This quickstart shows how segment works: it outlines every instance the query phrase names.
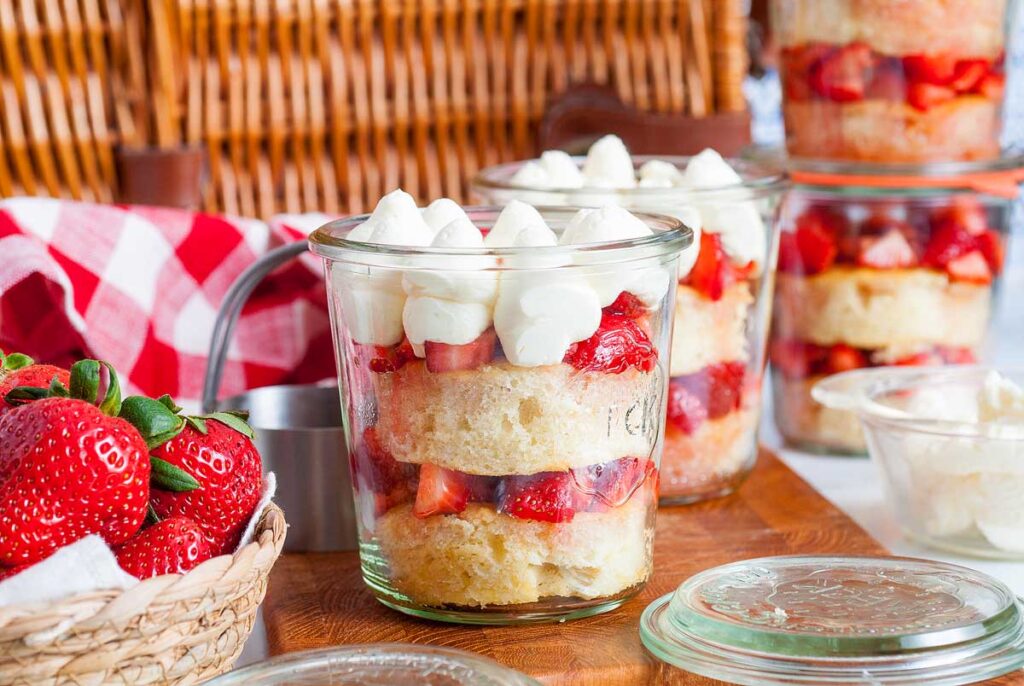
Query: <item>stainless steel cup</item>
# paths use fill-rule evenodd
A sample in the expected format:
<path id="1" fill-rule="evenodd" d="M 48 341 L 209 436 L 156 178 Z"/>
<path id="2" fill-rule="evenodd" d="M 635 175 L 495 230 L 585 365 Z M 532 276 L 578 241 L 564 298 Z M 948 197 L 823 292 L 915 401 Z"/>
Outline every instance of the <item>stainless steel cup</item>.
<path id="1" fill-rule="evenodd" d="M 284 550 L 291 552 L 315 552 L 357 549 L 356 523 L 338 390 L 337 386 L 287 385 L 261 387 L 224 400 L 217 400 L 228 345 L 240 312 L 252 291 L 266 275 L 305 252 L 307 244 L 303 241 L 287 245 L 270 252 L 242 273 L 228 291 L 218 313 L 210 348 L 202 402 L 204 413 L 220 409 L 243 409 L 250 412 L 249 421 L 256 434 L 256 444 L 261 454 L 265 471 L 275 471 L 278 484 L 275 500 L 286 514 L 290 528 Z"/>

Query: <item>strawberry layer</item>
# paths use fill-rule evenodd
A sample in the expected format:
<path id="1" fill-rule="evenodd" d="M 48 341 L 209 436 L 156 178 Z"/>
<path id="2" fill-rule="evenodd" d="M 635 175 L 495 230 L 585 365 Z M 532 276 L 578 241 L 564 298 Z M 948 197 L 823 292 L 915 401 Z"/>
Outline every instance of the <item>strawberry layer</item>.
<path id="1" fill-rule="evenodd" d="M 626 457 L 604 463 L 562 471 L 541 472 L 529 475 L 486 476 L 469 474 L 431 464 L 413 465 L 397 462 L 379 442 L 374 426 L 366 430 L 359 450 L 352 455 L 350 464 L 358 490 L 373 493 L 378 516 L 399 505 L 412 502 L 414 515 L 419 518 L 462 513 L 470 503 L 490 503 L 501 513 L 515 518 L 556 523 L 571 522 L 578 512 L 603 512 L 622 506 L 648 481 L 657 482 L 657 467 L 649 459 L 637 457 Z"/>
<path id="2" fill-rule="evenodd" d="M 974 363 L 976 359 L 974 353 L 970 348 L 939 346 L 925 347 L 909 353 L 901 354 L 886 350 L 859 349 L 842 343 L 830 346 L 823 346 L 792 339 L 774 339 L 770 346 L 770 358 L 774 368 L 786 379 L 798 379 L 839 373 L 856 369 L 888 365 L 901 366 L 919 366 Z"/>
<path id="3" fill-rule="evenodd" d="M 670 378 L 667 411 L 667 422 L 674 428 L 686 434 L 691 434 L 698 430 L 706 421 L 718 419 L 743 407 L 745 394 L 748 389 L 745 361 L 731 361 L 709 365 L 696 373 Z"/>

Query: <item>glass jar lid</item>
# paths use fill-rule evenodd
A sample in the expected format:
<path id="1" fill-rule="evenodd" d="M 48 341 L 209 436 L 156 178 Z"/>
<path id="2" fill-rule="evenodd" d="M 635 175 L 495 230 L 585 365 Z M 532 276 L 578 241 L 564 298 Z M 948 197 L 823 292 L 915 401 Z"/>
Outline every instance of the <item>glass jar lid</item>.
<path id="1" fill-rule="evenodd" d="M 1020 603 L 1004 584 L 971 569 L 939 562 L 893 557 L 787 556 L 749 560 L 717 567 L 691 577 L 674 592 L 656 600 L 642 614 L 640 630 L 643 643 L 656 657 L 687 671 L 740 684 L 826 683 L 831 684 L 964 684 L 1004 674 L 1024 666 L 1024 626 Z"/>
<path id="2" fill-rule="evenodd" d="M 438 647 L 407 644 L 364 644 L 292 653 L 233 671 L 207 682 L 206 686 L 388 686 L 396 684 L 416 684 L 420 686 L 540 686 L 535 680 L 484 657 L 464 651 Z"/>

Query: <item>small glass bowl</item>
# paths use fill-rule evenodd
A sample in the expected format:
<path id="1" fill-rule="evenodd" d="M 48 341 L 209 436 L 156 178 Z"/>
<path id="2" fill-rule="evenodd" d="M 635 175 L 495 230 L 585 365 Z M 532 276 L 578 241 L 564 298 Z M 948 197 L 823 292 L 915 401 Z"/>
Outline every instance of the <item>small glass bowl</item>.
<path id="1" fill-rule="evenodd" d="M 881 469 L 890 503 L 905 533 L 927 545 L 957 553 L 996 559 L 1024 559 L 1024 452 L 1024 422 L 977 422 L 977 398 L 991 369 L 973 366 L 910 369 L 886 368 L 858 370 L 830 377 L 815 385 L 812 396 L 828 408 L 856 412 L 863 427 L 871 457 Z M 1003 373 L 1004 377 L 1018 384 L 1024 382 L 1024 371 Z"/>
<path id="2" fill-rule="evenodd" d="M 416 684 L 420 686 L 538 686 L 536 681 L 486 658 L 467 652 L 446 648 L 405 644 L 366 644 L 292 653 L 236 670 L 207 682 L 208 686 L 389 686 L 395 684 Z"/>

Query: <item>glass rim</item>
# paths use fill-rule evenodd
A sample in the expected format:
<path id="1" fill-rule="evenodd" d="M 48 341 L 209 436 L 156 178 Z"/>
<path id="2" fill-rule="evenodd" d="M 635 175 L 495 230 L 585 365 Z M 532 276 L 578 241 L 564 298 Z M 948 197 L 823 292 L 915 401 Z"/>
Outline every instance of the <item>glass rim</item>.
<path id="1" fill-rule="evenodd" d="M 1024 445 L 1024 434 L 1020 437 L 991 435 L 985 432 L 986 423 L 918 417 L 890 407 L 875 399 L 879 394 L 923 389 L 921 382 L 932 383 L 937 388 L 952 381 L 970 379 L 993 371 L 1014 376 L 1024 376 L 1024 369 L 1017 368 L 1003 369 L 982 365 L 941 365 L 909 368 L 891 367 L 878 367 L 848 371 L 821 379 L 812 389 L 812 398 L 826 406 L 853 411 L 865 422 L 887 427 L 891 429 L 945 438 L 981 440 L 998 443 L 1013 443 Z"/>
<path id="2" fill-rule="evenodd" d="M 348 232 L 370 219 L 370 214 L 355 215 L 327 222 L 310 234 L 308 241 L 311 252 L 326 259 L 341 260 L 358 255 L 399 258 L 454 257 L 515 257 L 533 255 L 547 257 L 570 256 L 582 253 L 588 255 L 588 265 L 602 264 L 602 255 L 610 262 L 630 261 L 630 256 L 621 253 L 649 251 L 638 258 L 647 258 L 682 251 L 694 243 L 694 231 L 679 219 L 670 215 L 628 210 L 654 231 L 650 235 L 634 238 L 602 242 L 549 246 L 500 247 L 466 248 L 403 246 L 352 241 L 335 234 Z M 479 228 L 480 221 L 494 223 L 503 208 L 495 205 L 463 206 L 470 219 Z M 544 220 L 568 221 L 579 210 L 592 208 L 577 206 L 536 206 Z"/>
<path id="3" fill-rule="evenodd" d="M 513 183 L 509 180 L 517 170 L 539 158 L 520 160 L 493 165 L 478 172 L 471 181 L 471 188 L 476 191 L 500 191 L 563 194 L 596 193 L 606 193 L 644 200 L 670 197 L 674 200 L 698 202 L 702 199 L 717 196 L 742 195 L 764 195 L 783 191 L 789 183 L 787 171 L 773 161 L 739 157 L 729 157 L 724 160 L 732 167 L 755 168 L 761 173 L 737 183 L 708 188 L 654 187 L 612 188 L 589 186 L 570 188 L 545 188 Z M 674 165 L 677 169 L 682 170 L 694 155 L 630 155 L 635 170 L 648 161 L 663 161 Z M 570 158 L 580 166 L 587 156 L 574 155 Z"/>

